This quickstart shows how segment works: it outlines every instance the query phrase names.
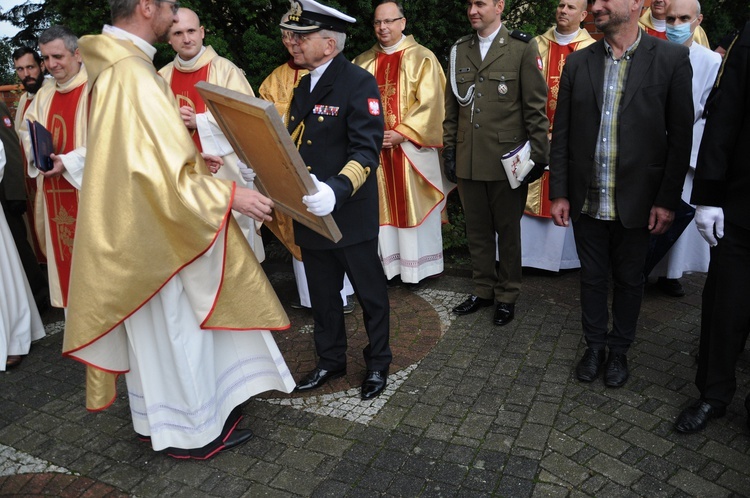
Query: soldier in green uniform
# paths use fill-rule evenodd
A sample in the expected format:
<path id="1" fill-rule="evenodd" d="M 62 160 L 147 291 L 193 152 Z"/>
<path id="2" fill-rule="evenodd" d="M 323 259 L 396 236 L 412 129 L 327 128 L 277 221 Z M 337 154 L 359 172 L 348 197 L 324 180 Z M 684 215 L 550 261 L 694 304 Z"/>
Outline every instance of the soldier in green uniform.
<path id="1" fill-rule="evenodd" d="M 476 33 L 459 39 L 452 48 L 446 95 L 443 149 L 444 166 L 447 177 L 457 182 L 465 214 L 467 235 L 473 270 L 474 290 L 467 300 L 453 308 L 453 312 L 460 315 L 472 313 L 485 306 L 496 304 L 493 322 L 500 327 L 512 321 L 521 286 L 520 220 L 524 209 L 528 183 L 539 177 L 548 163 L 549 145 L 547 131 L 549 126 L 545 111 L 547 90 L 537 45 L 530 35 L 509 29 L 500 21 L 505 0 L 467 0 L 467 16 Z M 500 158 L 529 141 L 531 148 L 531 158 L 536 165 L 520 187 L 512 189 Z M 499 250 L 499 268 L 495 268 L 496 244 Z"/>

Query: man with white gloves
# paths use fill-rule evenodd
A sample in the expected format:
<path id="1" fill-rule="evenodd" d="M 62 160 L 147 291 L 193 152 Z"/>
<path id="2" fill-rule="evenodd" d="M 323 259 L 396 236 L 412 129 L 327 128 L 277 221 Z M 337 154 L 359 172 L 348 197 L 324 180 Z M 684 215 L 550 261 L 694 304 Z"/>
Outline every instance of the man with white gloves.
<path id="1" fill-rule="evenodd" d="M 703 293 L 699 358 L 695 382 L 700 392 L 700 398 L 690 406 L 684 409 L 675 422 L 675 429 L 680 432 L 692 433 L 704 430 L 710 419 L 722 417 L 732 400 L 737 386 L 735 367 L 738 357 L 743 350 L 750 330 L 750 308 L 746 305 L 750 292 L 750 219 L 747 214 L 750 184 L 750 164 L 745 147 L 750 137 L 750 22 L 748 22 L 727 53 L 706 106 L 707 119 L 697 163 L 691 201 L 697 205 L 695 220 L 699 231 L 712 248 L 708 273 Z M 750 395 L 745 400 L 745 406 L 750 414 Z"/>

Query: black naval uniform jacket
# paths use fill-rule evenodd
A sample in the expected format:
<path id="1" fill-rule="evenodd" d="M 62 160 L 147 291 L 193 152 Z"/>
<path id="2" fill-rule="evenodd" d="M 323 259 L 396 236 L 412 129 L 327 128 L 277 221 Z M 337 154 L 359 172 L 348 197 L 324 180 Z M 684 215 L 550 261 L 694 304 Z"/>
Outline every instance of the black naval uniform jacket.
<path id="1" fill-rule="evenodd" d="M 295 242 L 301 247 L 316 250 L 344 247 L 377 238 L 379 231 L 379 204 L 376 174 L 384 132 L 384 121 L 377 82 L 370 73 L 348 61 L 340 52 L 332 61 L 310 94 L 310 75 L 303 76 L 294 92 L 289 113 L 288 129 L 291 134 L 304 121 L 299 151 L 305 163 L 318 180 L 331 186 L 336 196 L 336 205 L 332 214 L 342 234 L 342 238 L 337 244 L 294 221 Z M 352 195 L 353 188 L 349 178 L 339 174 L 343 167 L 351 160 L 357 161 L 363 168 L 370 167 L 370 173 L 363 185 Z"/>

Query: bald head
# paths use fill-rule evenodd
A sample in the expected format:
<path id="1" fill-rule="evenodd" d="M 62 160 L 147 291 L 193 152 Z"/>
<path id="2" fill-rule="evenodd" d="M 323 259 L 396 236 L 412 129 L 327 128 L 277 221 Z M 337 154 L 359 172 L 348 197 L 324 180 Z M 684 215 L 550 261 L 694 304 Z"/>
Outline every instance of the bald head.
<path id="1" fill-rule="evenodd" d="M 180 8 L 177 14 L 177 22 L 174 23 L 170 31 L 169 43 L 172 47 L 183 60 L 189 60 L 199 54 L 203 44 L 204 34 L 204 28 L 200 25 L 200 21 L 198 15 L 190 9 L 184 8 Z"/>
<path id="2" fill-rule="evenodd" d="M 587 0 L 559 0 L 556 12 L 556 28 L 559 34 L 569 34 L 573 33 L 579 29 L 581 23 L 585 18 L 587 14 Z"/>
<path id="3" fill-rule="evenodd" d="M 687 47 L 692 44 L 693 34 L 701 22 L 703 17 L 701 13 L 701 8 L 698 0 L 670 0 L 666 10 L 665 18 L 668 32 L 673 28 L 685 24 L 689 25 L 690 35 L 684 43 Z"/>

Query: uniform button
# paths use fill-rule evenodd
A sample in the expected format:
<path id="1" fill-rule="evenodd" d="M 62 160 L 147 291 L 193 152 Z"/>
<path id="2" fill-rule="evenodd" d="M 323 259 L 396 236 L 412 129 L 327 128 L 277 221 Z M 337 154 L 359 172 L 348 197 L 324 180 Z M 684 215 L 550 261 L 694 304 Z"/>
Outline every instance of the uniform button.
<path id="1" fill-rule="evenodd" d="M 480 109 L 478 107 L 476 110 L 475 108 L 475 113 L 480 113 Z"/>
<path id="2" fill-rule="evenodd" d="M 477 94 L 477 98 L 478 98 L 482 97 L 482 93 L 480 92 L 478 93 Z"/>
<path id="3" fill-rule="evenodd" d="M 306 143 L 308 146 L 312 145 L 312 141 L 311 140 L 307 140 Z"/>
<path id="4" fill-rule="evenodd" d="M 464 77 L 461 77 L 460 79 L 460 83 L 461 81 L 462 83 L 466 81 L 465 80 Z"/>
<path id="5" fill-rule="evenodd" d="M 324 121 L 324 117 L 323 116 L 319 116 L 318 118 L 318 122 L 322 122 Z"/>
<path id="6" fill-rule="evenodd" d="M 480 77 L 479 80 L 479 82 L 483 82 L 484 81 L 484 77 Z"/>
<path id="7" fill-rule="evenodd" d="M 291 116 L 290 119 L 291 121 L 295 121 L 295 117 L 293 116 Z"/>
<path id="8" fill-rule="evenodd" d="M 481 126 L 477 123 L 475 125 L 474 123 L 474 128 L 477 129 Z"/>

